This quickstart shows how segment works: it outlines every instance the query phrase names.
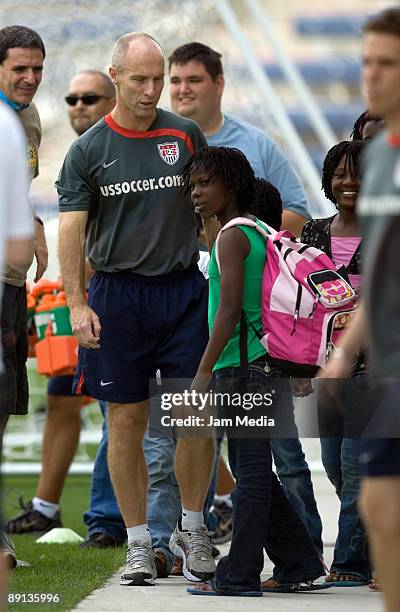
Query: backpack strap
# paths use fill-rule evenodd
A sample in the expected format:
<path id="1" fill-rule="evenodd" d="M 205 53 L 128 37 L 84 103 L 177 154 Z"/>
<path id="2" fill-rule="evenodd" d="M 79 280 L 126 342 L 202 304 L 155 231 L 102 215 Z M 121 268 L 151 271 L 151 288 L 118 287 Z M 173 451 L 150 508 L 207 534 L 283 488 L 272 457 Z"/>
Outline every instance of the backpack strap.
<path id="1" fill-rule="evenodd" d="M 247 334 L 247 327 L 245 311 L 241 310 L 240 327 L 240 376 L 243 380 L 248 378 L 248 357 Z"/>
<path id="2" fill-rule="evenodd" d="M 275 242 L 279 241 L 284 237 L 291 239 L 296 239 L 295 235 L 288 230 L 282 230 L 278 232 L 277 231 L 273 240 Z"/>
<path id="3" fill-rule="evenodd" d="M 261 341 L 263 335 L 254 325 L 249 319 L 246 314 L 246 313 L 242 308 L 241 312 L 240 325 L 240 374 L 241 378 L 248 378 L 248 348 L 247 344 L 248 330 L 248 326 L 250 326 L 254 332 L 257 338 Z"/>
<path id="4" fill-rule="evenodd" d="M 286 238 L 290 240 L 292 242 L 297 242 L 297 238 L 294 234 L 287 230 L 282 230 L 278 232 L 277 232 L 273 238 L 273 243 L 280 249 L 282 246 L 281 242 L 282 238 Z"/>

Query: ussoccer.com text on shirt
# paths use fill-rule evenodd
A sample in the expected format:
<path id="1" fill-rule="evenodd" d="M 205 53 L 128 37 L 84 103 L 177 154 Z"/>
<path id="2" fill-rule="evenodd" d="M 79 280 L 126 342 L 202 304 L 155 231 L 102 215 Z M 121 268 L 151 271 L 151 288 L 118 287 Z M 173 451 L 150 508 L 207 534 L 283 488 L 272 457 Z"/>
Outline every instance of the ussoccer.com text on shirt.
<path id="1" fill-rule="evenodd" d="M 157 178 L 142 179 L 127 181 L 106 185 L 101 185 L 100 188 L 101 193 L 104 197 L 108 197 L 135 192 L 152 191 L 160 189 L 165 189 L 169 188 L 180 187 L 182 183 L 182 179 L 180 175 L 170 175 Z"/>

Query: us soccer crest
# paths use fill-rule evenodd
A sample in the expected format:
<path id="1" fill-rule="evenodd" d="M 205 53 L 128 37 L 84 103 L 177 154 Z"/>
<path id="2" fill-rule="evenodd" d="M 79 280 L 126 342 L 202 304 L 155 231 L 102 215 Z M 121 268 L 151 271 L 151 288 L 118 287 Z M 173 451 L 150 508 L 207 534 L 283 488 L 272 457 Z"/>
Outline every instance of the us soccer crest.
<path id="1" fill-rule="evenodd" d="M 169 165 L 174 165 L 178 161 L 179 157 L 179 147 L 178 142 L 173 142 L 171 143 L 165 143 L 157 145 L 159 154 L 162 160 Z"/>

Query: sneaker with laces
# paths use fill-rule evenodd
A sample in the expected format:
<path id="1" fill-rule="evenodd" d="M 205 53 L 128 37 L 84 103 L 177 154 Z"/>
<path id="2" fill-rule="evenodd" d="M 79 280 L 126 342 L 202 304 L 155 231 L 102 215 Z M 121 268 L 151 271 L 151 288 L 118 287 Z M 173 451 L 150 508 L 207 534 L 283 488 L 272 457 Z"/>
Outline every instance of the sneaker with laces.
<path id="1" fill-rule="evenodd" d="M 122 546 L 125 542 L 116 540 L 108 534 L 104 532 L 96 532 L 89 535 L 79 546 L 86 549 L 93 548 L 101 548 L 99 549 L 112 548 Z"/>
<path id="2" fill-rule="evenodd" d="M 217 524 L 211 541 L 215 544 L 222 544 L 231 540 L 233 531 L 233 508 L 231 507 L 223 501 L 222 502 L 215 500 L 211 511 L 217 519 Z"/>
<path id="3" fill-rule="evenodd" d="M 186 531 L 182 529 L 180 518 L 170 539 L 169 546 L 172 552 L 178 557 L 182 558 L 183 562 L 182 572 L 185 577 L 190 581 L 197 582 L 210 580 L 214 576 L 215 570 L 215 563 L 212 554 L 211 534 L 204 525 L 193 531 Z"/>
<path id="4" fill-rule="evenodd" d="M 154 585 L 157 572 L 155 564 L 154 553 L 150 544 L 137 541 L 133 541 L 128 544 L 127 555 L 127 564 L 125 572 L 121 577 L 120 581 L 120 585 L 127 586 L 150 586 Z"/>
<path id="5" fill-rule="evenodd" d="M 12 534 L 45 533 L 54 528 L 58 528 L 62 527 L 60 512 L 57 512 L 54 517 L 50 518 L 47 517 L 40 512 L 33 509 L 32 501 L 30 501 L 25 505 L 21 497 L 19 501 L 22 512 L 14 518 L 8 521 L 5 526 L 5 532 Z"/>

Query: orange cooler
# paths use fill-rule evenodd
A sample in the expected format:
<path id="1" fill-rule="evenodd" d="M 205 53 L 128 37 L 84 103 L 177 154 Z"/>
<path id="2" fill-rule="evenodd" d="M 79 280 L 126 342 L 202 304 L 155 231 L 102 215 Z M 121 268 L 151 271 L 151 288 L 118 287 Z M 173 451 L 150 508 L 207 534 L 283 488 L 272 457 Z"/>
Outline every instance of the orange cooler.
<path id="1" fill-rule="evenodd" d="M 65 292 L 61 292 L 57 294 L 57 295 L 53 303 L 51 313 L 52 329 L 54 336 L 72 336 L 72 330 L 70 320 L 70 311 L 67 302 Z"/>
<path id="2" fill-rule="evenodd" d="M 28 329 L 32 326 L 33 322 L 34 312 L 35 314 L 36 301 L 34 297 L 31 294 L 27 293 L 27 325 Z"/>
<path id="3" fill-rule="evenodd" d="M 46 330 L 51 319 L 51 313 L 53 305 L 55 300 L 55 296 L 50 294 L 45 294 L 42 298 L 40 305 L 36 307 L 36 310 L 34 318 L 36 328 L 39 340 L 43 340 L 45 338 Z"/>
<path id="4" fill-rule="evenodd" d="M 74 375 L 78 360 L 78 343 L 74 336 L 60 336 L 46 335 L 46 337 L 35 345 L 37 361 L 37 371 L 41 374 L 48 376 Z"/>
<path id="5" fill-rule="evenodd" d="M 42 278 L 35 284 L 31 291 L 32 296 L 37 300 L 42 296 L 55 293 L 60 290 L 61 285 L 60 281 L 51 281 L 47 279 Z"/>

